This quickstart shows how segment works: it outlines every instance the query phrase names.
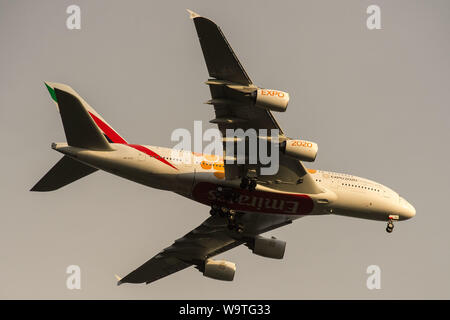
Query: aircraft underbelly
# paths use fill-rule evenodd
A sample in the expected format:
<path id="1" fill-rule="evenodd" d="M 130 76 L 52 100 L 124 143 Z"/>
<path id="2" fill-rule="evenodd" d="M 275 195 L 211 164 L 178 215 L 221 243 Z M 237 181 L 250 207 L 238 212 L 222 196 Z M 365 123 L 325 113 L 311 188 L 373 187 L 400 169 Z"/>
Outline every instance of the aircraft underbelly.
<path id="1" fill-rule="evenodd" d="M 195 183 L 192 192 L 192 199 L 203 204 L 210 206 L 214 204 L 224 205 L 228 208 L 238 211 L 245 212 L 250 212 L 272 214 L 292 215 L 295 216 L 313 214 L 314 206 L 314 201 L 310 196 L 303 194 L 294 194 L 260 191 L 250 191 L 241 189 L 237 187 L 231 187 L 232 191 L 238 194 L 237 200 L 233 201 L 223 199 L 217 192 L 217 184 L 209 182 L 200 181 Z"/>

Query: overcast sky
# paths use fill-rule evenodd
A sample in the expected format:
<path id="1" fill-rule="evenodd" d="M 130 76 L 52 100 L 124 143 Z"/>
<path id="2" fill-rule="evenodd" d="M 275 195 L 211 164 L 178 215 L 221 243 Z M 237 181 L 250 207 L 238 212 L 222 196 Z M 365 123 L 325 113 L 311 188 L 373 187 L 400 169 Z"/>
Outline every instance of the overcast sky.
<path id="1" fill-rule="evenodd" d="M 118 299 L 331 299 L 450 298 L 450 214 L 445 204 L 449 195 L 450 1 L 440 1 L 316 1 L 0 1 L 0 133 L 3 139 L 1 157 L 0 298 Z M 209 90 L 203 83 L 208 77 L 195 29 L 186 7 L 210 18 L 220 25 L 250 77 L 257 85 L 289 92 L 291 99 L 287 112 L 276 116 L 286 135 L 318 142 L 319 156 L 310 167 L 362 176 L 391 187 L 416 207 L 415 219 L 398 223 L 392 235 L 385 232 L 385 223 L 338 216 L 307 217 L 268 234 L 288 241 L 284 261 L 273 260 L 254 255 L 244 245 L 218 256 L 237 263 L 237 270 L 234 282 L 221 282 L 206 278 L 193 267 L 148 285 L 116 285 L 115 273 L 124 276 L 207 218 L 209 208 L 172 193 L 148 188 L 103 172 L 98 172 L 55 192 L 33 193 L 28 191 L 62 156 L 50 148 L 51 143 L 65 141 L 60 117 L 42 81 L 62 82 L 71 86 L 130 142 L 171 147 L 171 132 L 178 128 L 192 129 L 194 120 L 209 121 L 213 116 L 213 109 L 202 103 L 209 99 Z M 381 290 L 367 290 L 366 267 L 377 264 L 381 269 Z M 81 30 L 68 30 L 66 8 L 73 3 L 81 7 Z M 372 3 L 381 7 L 381 30 L 368 30 L 366 9 Z M 70 264 L 81 267 L 81 290 L 68 290 L 66 269 Z"/>

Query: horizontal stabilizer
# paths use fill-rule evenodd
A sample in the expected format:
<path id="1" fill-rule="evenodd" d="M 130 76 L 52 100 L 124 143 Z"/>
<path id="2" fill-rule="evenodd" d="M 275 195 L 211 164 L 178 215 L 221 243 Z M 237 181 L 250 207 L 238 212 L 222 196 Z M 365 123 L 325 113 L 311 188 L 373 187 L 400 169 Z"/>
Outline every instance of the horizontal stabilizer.
<path id="1" fill-rule="evenodd" d="M 71 158 L 65 155 L 61 160 L 57 162 L 47 174 L 42 178 L 39 181 L 30 191 L 52 191 L 60 188 L 75 181 L 92 173 L 98 170 L 98 169 L 88 166 Z"/>

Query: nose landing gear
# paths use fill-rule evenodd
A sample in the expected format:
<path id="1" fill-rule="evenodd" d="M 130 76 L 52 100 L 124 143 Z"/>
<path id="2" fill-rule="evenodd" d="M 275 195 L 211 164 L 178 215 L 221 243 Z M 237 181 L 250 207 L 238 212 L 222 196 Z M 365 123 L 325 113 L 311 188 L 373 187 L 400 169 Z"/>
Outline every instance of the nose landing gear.
<path id="1" fill-rule="evenodd" d="M 394 220 L 398 220 L 399 219 L 398 215 L 389 215 L 386 230 L 388 233 L 392 233 L 394 228 Z"/>
<path id="2" fill-rule="evenodd" d="M 392 221 L 390 220 L 389 220 L 387 225 L 386 230 L 388 233 L 392 233 L 394 228 L 394 225 Z"/>

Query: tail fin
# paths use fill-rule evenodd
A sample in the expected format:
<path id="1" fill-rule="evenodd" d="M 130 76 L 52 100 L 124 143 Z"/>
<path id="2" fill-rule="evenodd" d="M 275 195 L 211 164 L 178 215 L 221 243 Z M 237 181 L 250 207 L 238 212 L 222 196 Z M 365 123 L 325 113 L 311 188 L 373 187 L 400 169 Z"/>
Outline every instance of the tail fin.
<path id="1" fill-rule="evenodd" d="M 61 116 L 68 144 L 71 146 L 95 150 L 111 150 L 109 143 L 127 143 L 94 109 L 69 86 L 62 84 L 45 82 L 45 84 L 53 100 L 57 103 Z"/>
<path id="2" fill-rule="evenodd" d="M 92 173 L 99 169 L 94 168 L 72 159 L 67 156 L 63 156 L 63 158 L 53 166 L 51 170 L 42 178 L 39 181 L 30 191 L 52 191 L 60 188 L 75 181 Z"/>
<path id="3" fill-rule="evenodd" d="M 45 82 L 45 84 L 52 98 L 56 103 L 60 112 L 61 117 L 68 145 L 70 146 L 94 150 L 105 151 L 112 150 L 110 143 L 127 143 L 109 124 L 70 87 L 63 84 Z M 59 162 L 55 164 L 52 168 L 30 191 L 52 191 L 60 188 L 90 174 L 98 170 L 75 160 L 65 155 Z"/>

